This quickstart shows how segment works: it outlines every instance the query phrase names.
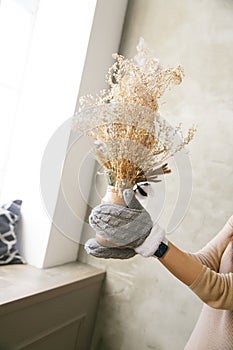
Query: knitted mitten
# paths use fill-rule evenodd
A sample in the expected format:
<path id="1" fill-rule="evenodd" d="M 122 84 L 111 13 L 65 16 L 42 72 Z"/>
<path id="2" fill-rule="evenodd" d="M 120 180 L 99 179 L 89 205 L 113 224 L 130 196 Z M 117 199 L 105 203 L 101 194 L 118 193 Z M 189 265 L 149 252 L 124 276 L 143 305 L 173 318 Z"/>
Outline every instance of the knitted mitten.
<path id="1" fill-rule="evenodd" d="M 125 259 L 133 257 L 137 253 L 146 256 L 151 256 L 157 250 L 165 235 L 164 229 L 163 231 L 158 224 L 153 225 L 150 215 L 139 202 L 135 197 L 133 190 L 125 190 L 123 194 L 127 207 L 125 207 L 113 204 L 101 204 L 93 209 L 89 218 L 90 225 L 93 227 L 96 232 L 96 239 L 91 239 L 86 242 L 85 247 L 87 253 L 97 257 Z M 105 246 L 102 242 L 106 242 Z"/>

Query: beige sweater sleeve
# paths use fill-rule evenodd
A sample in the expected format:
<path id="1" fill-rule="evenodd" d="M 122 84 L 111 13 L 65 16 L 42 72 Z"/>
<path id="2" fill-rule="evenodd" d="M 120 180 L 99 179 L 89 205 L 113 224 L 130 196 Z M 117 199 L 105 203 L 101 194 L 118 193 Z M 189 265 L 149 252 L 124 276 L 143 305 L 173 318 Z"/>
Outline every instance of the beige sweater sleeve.
<path id="1" fill-rule="evenodd" d="M 218 272 L 220 263 L 220 258 L 216 248 L 215 245 L 212 244 L 212 242 L 209 242 L 206 246 L 197 252 L 195 253 L 187 253 L 191 256 L 200 262 L 204 265 L 217 272 Z"/>
<path id="2" fill-rule="evenodd" d="M 227 222 L 217 235 L 203 248 L 197 252 L 189 255 L 193 256 L 195 259 L 199 261 L 204 265 L 208 267 L 217 272 L 219 271 L 222 256 L 226 248 L 229 243 L 233 238 L 233 215 Z"/>
<path id="3" fill-rule="evenodd" d="M 230 219 L 223 228 L 206 246 L 196 253 L 190 255 L 203 264 L 202 270 L 194 282 L 189 287 L 195 294 L 199 296 L 202 301 L 208 305 L 214 308 L 220 309 L 233 310 L 233 246 L 232 242 L 233 238 L 233 231 L 232 222 L 233 217 Z"/>
<path id="4" fill-rule="evenodd" d="M 218 273 L 212 270 L 206 266 L 203 266 L 202 271 L 193 283 L 189 286 L 192 291 L 205 303 L 210 306 L 214 308 L 219 309 L 233 310 L 233 273 L 231 272 L 223 274 L 224 273 Z"/>

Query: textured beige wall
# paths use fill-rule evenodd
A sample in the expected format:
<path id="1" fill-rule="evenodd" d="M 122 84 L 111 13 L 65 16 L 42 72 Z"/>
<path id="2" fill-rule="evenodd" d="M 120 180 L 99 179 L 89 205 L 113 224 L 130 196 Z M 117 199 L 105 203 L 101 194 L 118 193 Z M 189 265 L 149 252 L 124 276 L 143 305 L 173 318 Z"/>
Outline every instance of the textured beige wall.
<path id="1" fill-rule="evenodd" d="M 232 107 L 233 85 L 233 2 L 229 0 L 131 0 L 127 16 L 120 53 L 133 58 L 138 38 L 142 36 L 160 59 L 162 64 L 175 66 L 180 63 L 184 68 L 186 76 L 182 85 L 167 93 L 164 99 L 166 103 L 161 108 L 162 114 L 174 125 L 181 121 L 185 127 L 194 123 L 199 127 L 194 141 L 189 147 L 193 173 L 193 187 L 191 201 L 183 220 L 175 232 L 170 235 L 170 239 L 181 248 L 192 251 L 197 250 L 217 232 L 232 213 L 233 165 L 233 116 Z M 107 276 L 99 311 L 94 342 L 94 350 L 144 350 L 148 349 L 165 350 L 182 350 L 198 316 L 202 304 L 191 291 L 174 278 L 154 259 L 144 259 L 139 256 L 127 261 L 104 261 L 89 257 L 81 250 L 79 259 L 107 270 Z M 166 200 L 164 202 L 164 211 L 161 219 L 165 226 L 169 221 L 169 216 L 174 208 L 177 191 L 177 172 L 172 161 L 173 175 L 168 176 L 165 183 Z M 153 188 L 154 195 L 147 206 L 152 212 L 156 202 L 156 188 Z"/>

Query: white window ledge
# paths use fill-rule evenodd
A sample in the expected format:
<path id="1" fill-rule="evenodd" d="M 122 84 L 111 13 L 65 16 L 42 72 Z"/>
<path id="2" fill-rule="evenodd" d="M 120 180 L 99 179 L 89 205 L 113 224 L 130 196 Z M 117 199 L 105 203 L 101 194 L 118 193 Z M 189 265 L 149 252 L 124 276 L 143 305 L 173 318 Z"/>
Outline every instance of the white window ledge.
<path id="1" fill-rule="evenodd" d="M 28 265 L 6 265 L 0 267 L 0 315 L 20 309 L 42 301 L 50 299 L 69 292 L 89 286 L 96 283 L 100 283 L 105 278 L 105 273 L 103 270 L 95 268 L 89 265 L 75 262 L 51 268 L 45 269 L 41 269 Z"/>

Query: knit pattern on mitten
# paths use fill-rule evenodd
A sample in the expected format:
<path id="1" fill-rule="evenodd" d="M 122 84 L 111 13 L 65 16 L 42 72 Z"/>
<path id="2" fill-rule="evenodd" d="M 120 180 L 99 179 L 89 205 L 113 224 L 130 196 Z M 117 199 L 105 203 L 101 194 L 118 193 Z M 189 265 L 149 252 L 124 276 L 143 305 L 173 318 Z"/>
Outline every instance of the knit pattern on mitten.
<path id="1" fill-rule="evenodd" d="M 93 209 L 89 218 L 89 222 L 90 224 L 96 232 L 96 234 L 113 245 L 121 247 L 134 248 L 142 243 L 149 234 L 153 225 L 150 215 L 137 200 L 134 195 L 133 191 L 129 190 L 124 190 L 124 197 L 127 207 L 114 204 L 101 204 Z"/>
<path id="2" fill-rule="evenodd" d="M 100 244 L 93 238 L 94 239 L 89 239 L 85 244 L 84 248 L 88 254 L 96 257 L 99 258 L 110 259 L 108 258 L 117 259 L 128 259 L 133 257 L 137 253 L 133 250 L 135 249 L 125 248 L 122 249 L 118 248 L 105 247 Z"/>

